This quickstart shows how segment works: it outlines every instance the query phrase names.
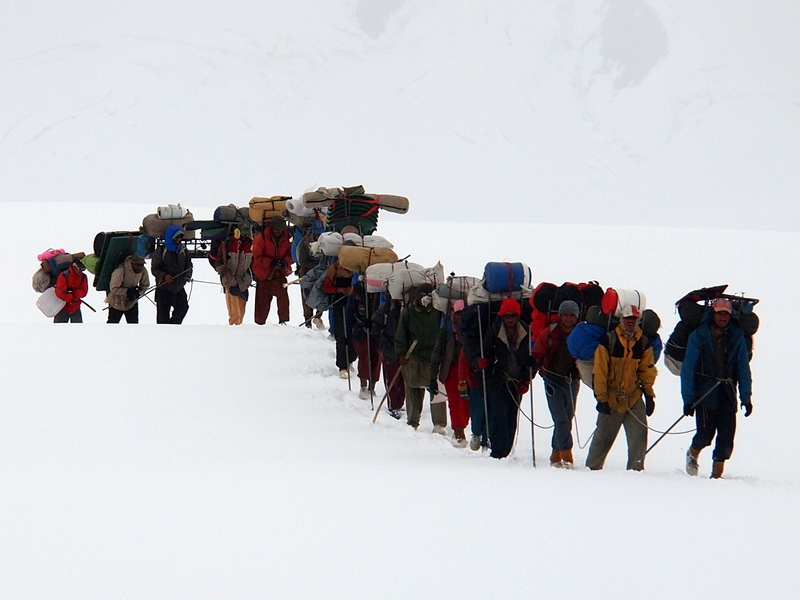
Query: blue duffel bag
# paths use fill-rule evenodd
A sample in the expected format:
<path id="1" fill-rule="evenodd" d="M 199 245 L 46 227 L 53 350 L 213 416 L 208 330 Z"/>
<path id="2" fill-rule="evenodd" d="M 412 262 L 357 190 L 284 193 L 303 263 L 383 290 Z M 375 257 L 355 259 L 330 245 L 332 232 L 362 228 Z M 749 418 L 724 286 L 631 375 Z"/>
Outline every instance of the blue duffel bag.
<path id="1" fill-rule="evenodd" d="M 525 263 L 517 262 L 490 262 L 486 264 L 484 272 L 484 287 L 490 292 L 507 292 L 520 291 L 522 287 L 530 287 L 531 281 L 531 270 Z"/>

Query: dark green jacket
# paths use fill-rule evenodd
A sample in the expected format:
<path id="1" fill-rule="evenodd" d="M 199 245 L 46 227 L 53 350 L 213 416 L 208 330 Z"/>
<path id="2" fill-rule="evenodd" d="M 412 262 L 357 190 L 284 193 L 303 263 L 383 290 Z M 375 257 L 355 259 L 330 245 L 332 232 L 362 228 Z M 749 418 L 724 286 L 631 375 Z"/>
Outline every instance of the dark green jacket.
<path id="1" fill-rule="evenodd" d="M 395 350 L 399 358 L 405 355 L 412 342 L 418 340 L 413 355 L 425 361 L 430 361 L 437 340 L 442 313 L 431 306 L 426 308 L 419 305 L 415 302 L 404 308 L 400 316 L 395 341 Z"/>

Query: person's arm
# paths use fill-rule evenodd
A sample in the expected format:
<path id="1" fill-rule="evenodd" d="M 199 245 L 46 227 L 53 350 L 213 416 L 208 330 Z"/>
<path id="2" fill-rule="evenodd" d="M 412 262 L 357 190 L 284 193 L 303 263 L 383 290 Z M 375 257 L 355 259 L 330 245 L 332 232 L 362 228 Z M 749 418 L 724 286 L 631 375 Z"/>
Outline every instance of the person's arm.
<path id="1" fill-rule="evenodd" d="M 608 404 L 608 386 L 607 382 L 609 362 L 609 356 L 608 351 L 605 345 L 602 343 L 597 346 L 594 354 L 593 371 L 593 387 L 594 395 L 598 402 Z"/>
<path id="2" fill-rule="evenodd" d="M 637 375 L 645 395 L 653 398 L 657 397 L 653 388 L 657 373 L 654 363 L 654 355 L 652 346 L 649 346 L 644 352 L 638 366 Z"/>

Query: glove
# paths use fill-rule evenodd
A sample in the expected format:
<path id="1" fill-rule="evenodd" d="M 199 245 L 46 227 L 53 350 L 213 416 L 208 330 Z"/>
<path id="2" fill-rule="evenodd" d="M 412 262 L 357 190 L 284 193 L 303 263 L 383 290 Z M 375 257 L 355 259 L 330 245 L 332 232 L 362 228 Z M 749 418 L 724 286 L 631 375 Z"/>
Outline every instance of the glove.
<path id="1" fill-rule="evenodd" d="M 277 259 L 275 262 L 275 266 L 279 268 L 284 268 L 288 265 L 287 264 L 284 260 L 280 259 Z"/>
<path id="2" fill-rule="evenodd" d="M 646 410 L 646 415 L 649 417 L 653 415 L 655 409 L 655 405 L 654 398 L 644 393 L 645 404 Z"/>
<path id="3" fill-rule="evenodd" d="M 693 404 L 686 404 L 686 402 L 683 406 L 683 412 L 684 416 L 690 417 L 694 415 L 694 409 L 692 405 Z"/>
<path id="4" fill-rule="evenodd" d="M 127 299 L 130 300 L 135 300 L 139 297 L 138 290 L 135 288 L 128 288 L 126 294 Z"/>
<path id="5" fill-rule="evenodd" d="M 598 401 L 596 407 L 597 412 L 604 414 L 611 414 L 611 410 L 610 405 L 606 402 L 604 402 Z"/>
<path id="6" fill-rule="evenodd" d="M 468 386 L 466 381 L 459 381 L 458 388 L 458 392 L 461 397 L 466 400 L 469 400 Z"/>
<path id="7" fill-rule="evenodd" d="M 477 362 L 477 368 L 483 370 L 487 369 L 489 365 L 488 359 L 486 358 L 479 358 Z"/>
<path id="8" fill-rule="evenodd" d="M 409 363 L 409 358 L 408 358 L 404 355 L 403 355 L 399 357 L 399 359 L 400 365 L 404 367 L 405 366 Z"/>
<path id="9" fill-rule="evenodd" d="M 521 381 L 523 382 L 518 382 L 518 394 L 521 396 L 525 395 L 528 392 L 529 388 L 529 383 L 526 381 Z"/>
<path id="10" fill-rule="evenodd" d="M 432 396 L 436 396 L 439 392 L 438 385 L 437 381 L 434 379 L 430 381 L 429 386 L 429 390 Z"/>
<path id="11" fill-rule="evenodd" d="M 752 403 L 749 401 L 745 402 L 742 402 L 741 405 L 744 410 L 745 410 L 744 417 L 748 417 L 752 414 L 753 408 Z"/>

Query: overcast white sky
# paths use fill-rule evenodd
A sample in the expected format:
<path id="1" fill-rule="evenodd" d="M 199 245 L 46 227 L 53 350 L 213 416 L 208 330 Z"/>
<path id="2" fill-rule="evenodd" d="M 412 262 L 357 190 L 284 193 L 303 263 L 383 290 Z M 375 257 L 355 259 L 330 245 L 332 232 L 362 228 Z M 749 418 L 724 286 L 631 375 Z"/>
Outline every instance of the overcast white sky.
<path id="1" fill-rule="evenodd" d="M 176 2 L 160 7 L 134 2 L 92 3 L 73 0 L 26 3 L 14 0 L 0 5 L 3 35 L 0 39 L 0 195 L 1 201 L 98 201 L 211 206 L 231 202 L 244 205 L 254 195 L 297 194 L 310 187 L 363 184 L 371 191 L 407 195 L 412 201 L 408 219 L 607 223 L 798 230 L 800 219 L 793 207 L 800 188 L 800 9 L 792 2 L 728 0 L 439 1 L 391 0 Z"/>

